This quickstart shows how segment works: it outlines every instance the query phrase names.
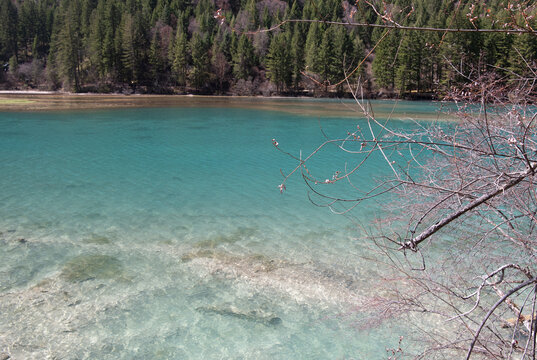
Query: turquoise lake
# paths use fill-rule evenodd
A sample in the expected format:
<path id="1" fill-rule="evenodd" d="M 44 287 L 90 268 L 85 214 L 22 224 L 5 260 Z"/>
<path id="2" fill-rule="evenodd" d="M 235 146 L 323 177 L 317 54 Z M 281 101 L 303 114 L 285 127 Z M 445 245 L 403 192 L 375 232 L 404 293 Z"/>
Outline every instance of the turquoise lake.
<path id="1" fill-rule="evenodd" d="M 189 107 L 0 113 L 0 350 L 15 359 L 385 359 L 386 349 L 396 347 L 404 328 L 395 319 L 370 327 L 367 305 L 374 293 L 374 281 L 380 269 L 362 258 L 370 245 L 365 235 L 370 223 L 383 214 L 379 205 L 373 202 L 353 210 L 353 221 L 310 203 L 300 173 L 291 177 L 283 194 L 278 191 L 283 172 L 291 171 L 297 163 L 274 148 L 272 138 L 293 155 L 308 154 L 324 140 L 320 127 L 329 137 L 343 137 L 359 125 L 366 126 L 365 119 L 292 114 L 288 112 L 236 107 Z M 354 158 L 332 146 L 312 160 L 311 168 L 320 179 L 329 178 Z M 389 172 L 383 160 L 374 158 L 353 185 L 366 187 Z M 402 103 L 407 118 L 414 110 L 421 118 L 436 117 L 437 106 L 431 103 Z M 403 121 L 395 121 L 393 126 L 413 126 Z"/>

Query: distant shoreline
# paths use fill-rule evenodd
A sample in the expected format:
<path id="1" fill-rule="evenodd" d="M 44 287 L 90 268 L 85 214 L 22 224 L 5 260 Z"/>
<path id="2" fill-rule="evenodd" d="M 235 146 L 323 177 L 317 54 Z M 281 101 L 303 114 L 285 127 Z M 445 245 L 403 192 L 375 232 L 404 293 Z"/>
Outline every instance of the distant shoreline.
<path id="1" fill-rule="evenodd" d="M 184 96 L 230 98 L 264 98 L 269 99 L 273 98 L 292 99 L 346 99 L 353 100 L 352 96 L 348 93 L 344 93 L 344 96 L 330 96 L 296 95 L 272 95 L 268 96 L 258 95 L 239 95 L 223 94 L 219 95 L 215 94 L 200 94 L 188 93 L 180 94 L 172 93 L 168 94 L 150 93 L 123 93 L 113 92 L 109 93 L 91 92 L 69 92 L 59 91 L 37 90 L 20 90 L 15 89 L 11 90 L 0 90 L 0 95 L 43 95 L 88 96 Z M 419 101 L 423 100 L 428 101 L 432 101 L 437 100 L 435 93 L 413 93 L 404 95 L 399 97 L 381 93 L 375 94 L 370 93 L 369 96 L 365 96 L 364 99 L 375 100 L 400 100 Z"/>
<path id="2" fill-rule="evenodd" d="M 326 117 L 356 118 L 364 117 L 363 112 L 353 99 L 298 97 L 229 96 L 221 95 L 195 95 L 115 94 L 73 93 L 26 91 L 0 91 L 0 111 L 23 112 L 94 110 L 161 107 L 178 108 L 223 108 L 252 109 L 283 112 L 298 115 Z M 407 116 L 394 118 L 394 120 L 411 119 L 420 120 L 445 120 L 448 116 L 439 112 L 437 118 L 431 119 L 429 115 L 415 113 L 412 108 L 418 101 L 372 99 L 375 114 L 385 118 L 390 117 L 394 106 L 403 107 L 408 107 Z M 431 106 L 436 106 L 437 102 L 431 102 Z"/>
<path id="3" fill-rule="evenodd" d="M 7 94 L 7 95 L 14 94 L 25 94 L 29 95 L 48 94 L 54 94 L 57 92 L 51 91 L 29 90 L 0 90 L 0 95 Z"/>

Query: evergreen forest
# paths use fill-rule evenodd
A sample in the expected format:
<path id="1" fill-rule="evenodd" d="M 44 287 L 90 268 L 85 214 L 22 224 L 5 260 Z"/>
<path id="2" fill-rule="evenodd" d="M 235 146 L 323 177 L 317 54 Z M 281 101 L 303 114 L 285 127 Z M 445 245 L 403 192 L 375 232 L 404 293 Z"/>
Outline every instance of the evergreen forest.
<path id="1" fill-rule="evenodd" d="M 406 26 L 459 29 L 504 29 L 519 20 L 520 16 L 507 0 L 476 1 L 466 0 L 393 0 L 392 4 L 380 3 L 376 10 L 363 1 L 319 0 L 0 0 L 0 89 L 15 89 L 61 90 L 74 92 L 171 93 L 254 95 L 344 95 L 346 91 L 346 76 L 351 83 L 362 80 L 369 95 L 433 96 L 469 81 L 473 74 L 490 72 L 506 83 L 524 77 L 536 68 L 537 38 L 534 34 L 424 31 L 415 31 L 366 26 L 337 25 L 332 22 L 379 24 L 387 24 L 387 13 L 399 24 Z M 522 20 L 530 29 L 537 21 L 530 16 Z M 308 20 L 297 22 L 284 20 Z"/>

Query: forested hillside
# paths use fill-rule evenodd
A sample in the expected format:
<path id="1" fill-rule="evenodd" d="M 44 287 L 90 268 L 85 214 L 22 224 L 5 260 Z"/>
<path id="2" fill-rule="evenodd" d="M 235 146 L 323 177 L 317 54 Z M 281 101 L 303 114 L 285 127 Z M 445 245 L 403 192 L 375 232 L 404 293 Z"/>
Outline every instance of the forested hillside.
<path id="1" fill-rule="evenodd" d="M 187 92 L 211 94 L 266 95 L 281 93 L 326 95 L 345 91 L 345 83 L 338 84 L 361 63 L 360 68 L 349 78 L 353 83 L 360 76 L 370 94 L 385 93 L 401 94 L 440 93 L 452 85 L 464 84 L 469 74 L 493 70 L 507 82 L 530 71 L 537 57 L 537 36 L 530 34 L 500 33 L 467 33 L 425 32 L 374 27 L 327 24 L 332 21 L 383 24 L 393 21 L 408 26 L 463 29 L 467 28 L 502 29 L 517 23 L 526 28 L 535 27 L 536 21 L 530 12 L 522 12 L 506 0 L 481 1 L 425 0 L 396 0 L 390 5 L 379 3 L 378 12 L 362 1 L 352 2 L 337 0 L 0 0 L 0 59 L 3 69 L 0 78 L 0 88 L 64 89 L 69 91 L 182 93 Z M 277 27 L 286 19 L 320 20 L 324 22 L 289 22 Z M 262 30 L 275 27 L 271 32 Z M 370 53 L 366 62 L 360 63 Z"/>

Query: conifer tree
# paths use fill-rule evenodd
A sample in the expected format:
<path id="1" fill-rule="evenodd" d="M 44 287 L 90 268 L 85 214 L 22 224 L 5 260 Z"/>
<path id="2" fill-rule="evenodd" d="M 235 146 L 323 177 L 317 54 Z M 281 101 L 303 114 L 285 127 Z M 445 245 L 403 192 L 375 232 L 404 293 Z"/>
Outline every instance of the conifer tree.
<path id="1" fill-rule="evenodd" d="M 509 69 L 514 73 L 520 76 L 524 76 L 530 74 L 533 69 L 534 72 L 535 66 L 535 62 L 537 59 L 537 36 L 529 34 L 517 34 L 514 38 L 511 52 L 509 58 Z"/>
<path id="2" fill-rule="evenodd" d="M 291 65 L 292 77 L 292 82 L 294 90 L 297 91 L 302 77 L 302 72 L 304 69 L 305 64 L 304 57 L 304 48 L 303 37 L 299 27 L 295 27 L 291 41 L 291 48 L 290 55 L 292 63 Z"/>
<path id="3" fill-rule="evenodd" d="M 528 35 L 471 33 L 409 32 L 402 38 L 402 31 L 328 25 L 322 21 L 349 21 L 384 24 L 386 20 L 361 2 L 331 0 L 270 2 L 254 0 L 38 0 L 0 0 L 0 60 L 5 63 L 14 56 L 18 63 L 41 59 L 35 64 L 46 64 L 51 80 L 59 86 L 60 79 L 67 88 L 80 88 L 85 82 L 114 82 L 147 85 L 155 82 L 155 77 L 185 86 L 188 82 L 191 50 L 188 39 L 196 32 L 206 41 L 207 49 L 209 78 L 202 87 L 209 91 L 222 91 L 226 84 L 239 79 L 248 80 L 276 70 L 268 65 L 274 61 L 266 58 L 271 41 L 280 32 L 288 38 L 287 49 L 292 71 L 292 88 L 299 89 L 304 71 L 326 84 L 343 79 L 345 71 L 353 69 L 363 58 L 365 48 L 374 50 L 373 74 L 379 88 L 389 88 L 402 91 L 435 91 L 444 86 L 464 84 L 468 79 L 464 76 L 474 71 L 492 70 L 516 78 L 527 75 L 525 71 L 537 57 L 536 38 Z M 405 26 L 443 28 L 502 28 L 514 21 L 536 28 L 533 12 L 526 18 L 509 9 L 499 0 L 484 2 L 461 1 L 393 0 L 386 10 L 399 23 Z M 258 28 L 267 28 L 280 23 L 281 19 L 304 19 L 302 23 L 285 23 L 275 32 L 258 32 Z M 386 32 L 390 33 L 375 47 L 376 43 Z M 180 28 L 176 35 L 171 35 L 173 28 Z M 156 42 L 155 31 L 162 38 Z M 287 86 L 280 82 L 279 91 Z M 315 24 L 309 20 L 321 20 Z"/>
<path id="4" fill-rule="evenodd" d="M 272 18 L 269 13 L 268 8 L 269 7 L 264 7 L 262 17 L 262 26 L 265 28 L 270 28 L 272 23 Z"/>
<path id="5" fill-rule="evenodd" d="M 171 14 L 170 9 L 168 4 L 170 0 L 158 0 L 152 12 L 151 21 L 151 25 L 154 25 L 153 26 L 159 21 L 164 24 L 169 24 Z"/>
<path id="6" fill-rule="evenodd" d="M 328 28 L 323 34 L 321 44 L 318 50 L 318 61 L 315 68 L 314 66 L 314 71 L 320 75 L 322 83 L 325 85 L 325 91 L 327 91 L 329 83 L 333 80 L 335 75 L 340 69 L 343 64 L 338 64 L 338 60 L 335 55 L 334 40 L 332 28 Z"/>
<path id="7" fill-rule="evenodd" d="M 54 63 L 58 69 L 58 74 L 63 82 L 65 88 L 79 91 L 80 87 L 80 66 L 82 46 L 82 36 L 80 26 L 80 4 L 78 0 L 64 0 L 60 5 L 60 13 L 56 27 L 57 34 L 55 38 L 57 43 L 55 47 L 56 51 L 54 55 Z"/>
<path id="8" fill-rule="evenodd" d="M 269 77 L 272 82 L 276 84 L 278 93 L 280 93 L 286 88 L 291 86 L 292 80 L 292 63 L 288 43 L 289 45 L 289 36 L 285 33 L 279 33 L 272 40 L 267 58 L 267 68 L 269 73 Z"/>
<path id="9" fill-rule="evenodd" d="M 486 64 L 496 67 L 497 71 L 502 74 L 506 74 L 508 69 L 509 69 L 510 63 L 511 52 L 513 44 L 513 35 L 509 34 L 491 34 L 484 39 L 485 59 L 484 60 Z"/>
<path id="10" fill-rule="evenodd" d="M 404 32 L 399 48 L 397 66 L 395 74 L 395 83 L 399 91 L 403 93 L 415 90 L 420 91 L 421 73 L 422 50 L 424 46 L 420 34 L 415 32 Z"/>
<path id="11" fill-rule="evenodd" d="M 104 53 L 105 26 L 104 22 L 105 18 L 105 0 L 100 0 L 96 8 L 93 12 L 91 18 L 90 32 L 88 41 L 89 43 L 89 57 L 92 64 L 96 69 L 99 77 L 103 78 L 106 74 L 106 57 Z"/>
<path id="12" fill-rule="evenodd" d="M 122 7 L 120 2 L 107 0 L 106 5 L 104 23 L 103 25 L 104 29 L 104 37 L 102 47 L 104 74 L 107 76 L 116 76 L 119 72 L 121 64 L 121 53 L 116 42 L 116 38 L 119 38 L 120 34 L 121 14 Z"/>
<path id="13" fill-rule="evenodd" d="M 10 73 L 14 74 L 17 72 L 18 68 L 18 60 L 16 56 L 14 54 L 9 60 L 9 69 Z"/>
<path id="14" fill-rule="evenodd" d="M 216 80 L 217 88 L 219 92 L 224 92 L 224 85 L 227 81 L 227 77 L 230 67 L 230 65 L 223 50 L 223 46 L 219 43 L 215 41 L 211 50 L 212 57 L 211 58 L 212 71 Z"/>
<path id="15" fill-rule="evenodd" d="M 11 0 L 0 0 L 0 60 L 7 62 L 13 55 L 17 59 L 18 48 L 17 43 L 18 39 L 17 35 L 18 21 L 18 15 L 16 7 L 13 4 Z"/>
<path id="16" fill-rule="evenodd" d="M 135 84 L 138 80 L 139 75 L 137 71 L 137 51 L 135 48 L 135 40 L 134 21 L 131 14 L 127 14 L 122 18 L 121 30 L 122 62 L 122 66 L 125 78 L 126 81 Z"/>
<path id="17" fill-rule="evenodd" d="M 195 9 L 195 17 L 197 21 L 200 26 L 200 31 L 203 33 L 212 35 L 212 34 L 215 29 L 216 22 L 214 17 L 215 9 L 212 1 L 208 0 L 200 0 L 197 5 Z"/>
<path id="18" fill-rule="evenodd" d="M 344 27 L 332 27 L 331 29 L 334 46 L 333 54 L 334 54 L 331 77 L 332 77 L 331 81 L 338 82 L 345 78 L 345 73 L 352 69 L 348 69 L 355 63 L 355 56 L 352 42 L 347 31 Z M 343 87 L 343 83 L 339 85 L 337 90 L 342 91 Z"/>
<path id="19" fill-rule="evenodd" d="M 209 66 L 210 64 L 208 51 L 209 47 L 208 40 L 196 32 L 192 38 L 190 44 L 192 59 L 192 66 L 190 70 L 189 77 L 191 85 L 199 91 L 207 85 L 210 75 L 210 70 Z"/>
<path id="20" fill-rule="evenodd" d="M 189 52 L 188 41 L 185 33 L 183 30 L 182 20 L 179 20 L 177 27 L 176 35 L 172 47 L 171 45 L 170 57 L 171 67 L 173 76 L 178 85 L 185 87 L 187 82 L 188 66 L 188 56 Z"/>
<path id="21" fill-rule="evenodd" d="M 46 58 L 48 56 L 50 45 L 53 20 L 55 9 L 55 3 L 49 4 L 48 5 L 47 1 L 38 2 L 38 10 L 36 29 L 37 31 L 33 40 L 37 39 L 35 50 L 35 54 L 33 53 L 32 55 L 34 59 L 39 58 Z"/>
<path id="22" fill-rule="evenodd" d="M 318 49 L 322 39 L 321 31 L 319 29 L 319 23 L 312 23 L 309 28 L 306 40 L 305 47 L 305 61 L 307 70 L 315 72 L 317 68 L 318 60 Z"/>
<path id="23" fill-rule="evenodd" d="M 299 19 L 300 17 L 300 11 L 299 6 L 297 2 L 297 0 L 293 0 L 293 2 L 290 8 L 288 6 L 287 11 L 285 18 L 286 19 Z"/>
<path id="24" fill-rule="evenodd" d="M 164 71 L 165 63 L 164 59 L 162 57 L 162 50 L 161 41 L 158 29 L 154 29 L 153 36 L 150 45 L 148 60 L 149 60 L 150 72 L 150 76 L 152 81 L 154 85 L 159 85 Z"/>
<path id="25" fill-rule="evenodd" d="M 375 52 L 375 56 L 372 67 L 376 82 L 378 86 L 390 89 L 393 89 L 395 84 L 395 71 L 397 67 L 398 58 L 397 55 L 397 49 L 399 45 L 400 35 L 394 31 L 384 37 L 384 38 L 378 45 Z"/>
<path id="26" fill-rule="evenodd" d="M 144 80 L 145 70 L 145 66 L 147 63 L 147 51 L 148 43 L 146 38 L 147 34 L 146 28 L 148 23 L 147 18 L 147 13 L 140 11 L 136 11 L 135 15 L 125 14 L 121 27 L 122 33 L 121 41 L 122 55 L 121 61 L 123 66 L 125 79 L 131 85 L 135 86 Z"/>
<path id="27" fill-rule="evenodd" d="M 249 38 L 244 34 L 242 34 L 239 39 L 237 43 L 237 47 L 235 51 L 233 58 L 233 73 L 236 79 L 242 79 L 247 80 L 252 73 L 252 67 L 255 63 L 255 59 L 254 50 L 253 46 Z"/>
<path id="28" fill-rule="evenodd" d="M 259 22 L 259 16 L 255 0 L 249 0 L 246 4 L 245 9 L 248 14 L 249 23 L 247 29 L 251 31 L 255 30 L 258 28 Z"/>
<path id="29" fill-rule="evenodd" d="M 25 1 L 21 3 L 20 9 L 18 15 L 18 25 L 19 31 L 18 38 L 20 46 L 22 47 L 24 58 L 28 58 L 33 42 L 34 38 L 37 33 L 36 25 L 38 24 L 38 16 L 36 3 L 33 1 Z"/>

